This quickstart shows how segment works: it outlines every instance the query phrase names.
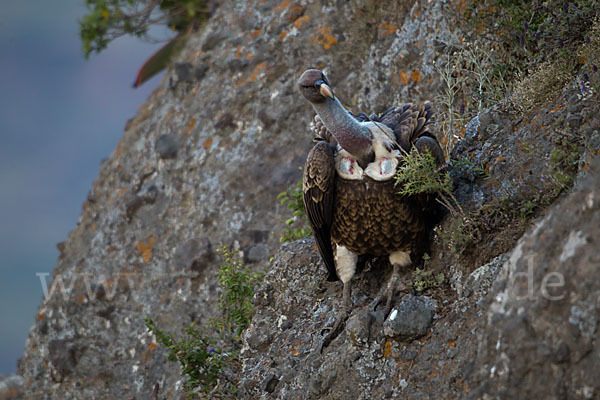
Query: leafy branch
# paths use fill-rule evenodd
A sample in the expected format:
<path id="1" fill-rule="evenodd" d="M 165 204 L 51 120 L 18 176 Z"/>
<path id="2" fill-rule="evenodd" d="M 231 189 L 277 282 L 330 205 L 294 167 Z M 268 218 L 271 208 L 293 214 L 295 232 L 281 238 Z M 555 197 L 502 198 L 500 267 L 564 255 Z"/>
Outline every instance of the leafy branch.
<path id="1" fill-rule="evenodd" d="M 207 0 L 85 0 L 88 12 L 79 23 L 80 34 L 82 41 L 82 51 L 87 59 L 94 52 L 98 53 L 107 47 L 108 43 L 119 37 L 126 35 L 149 39 L 147 35 L 148 30 L 151 25 L 166 24 L 174 31 L 182 33 L 198 28 L 209 18 L 210 12 Z"/>

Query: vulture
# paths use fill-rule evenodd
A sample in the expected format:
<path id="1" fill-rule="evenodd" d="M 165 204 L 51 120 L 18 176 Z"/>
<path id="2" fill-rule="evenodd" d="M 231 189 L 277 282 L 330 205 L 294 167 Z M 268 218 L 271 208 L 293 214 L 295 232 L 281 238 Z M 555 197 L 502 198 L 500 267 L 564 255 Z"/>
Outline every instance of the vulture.
<path id="1" fill-rule="evenodd" d="M 433 114 L 430 104 L 409 104 L 391 108 L 379 115 L 353 114 L 342 106 L 322 70 L 310 69 L 302 74 L 298 82 L 300 92 L 310 103 L 316 113 L 313 131 L 316 143 L 308 155 L 303 172 L 303 195 L 304 205 L 319 252 L 327 269 L 329 281 L 341 280 L 343 287 L 342 307 L 333 325 L 321 344 L 321 349 L 336 337 L 350 313 L 351 303 L 351 280 L 355 274 L 360 256 L 388 257 L 393 269 L 391 276 L 374 301 L 374 309 L 385 300 L 385 316 L 391 311 L 392 300 L 399 282 L 400 269 L 410 265 L 420 253 L 425 240 L 428 214 L 433 212 L 434 196 L 424 194 L 410 196 L 400 195 L 394 180 L 398 167 L 402 165 L 404 156 L 414 149 L 421 153 L 427 151 L 433 156 L 438 166 L 445 164 L 444 154 L 436 138 L 429 130 Z"/>

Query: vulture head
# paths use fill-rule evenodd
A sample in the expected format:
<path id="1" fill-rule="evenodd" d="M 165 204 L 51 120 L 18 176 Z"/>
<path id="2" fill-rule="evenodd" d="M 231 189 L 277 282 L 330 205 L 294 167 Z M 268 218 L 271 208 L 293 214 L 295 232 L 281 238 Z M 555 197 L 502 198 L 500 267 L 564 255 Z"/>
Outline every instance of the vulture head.
<path id="1" fill-rule="evenodd" d="M 374 155 L 373 144 L 373 136 L 370 130 L 363 124 L 356 119 L 349 113 L 335 96 L 327 78 L 322 71 L 314 69 L 309 69 L 303 73 L 299 79 L 298 84 L 301 94 L 309 101 L 327 129 L 335 138 L 340 146 L 346 151 L 355 156 L 360 165 L 365 165 L 372 160 Z"/>
<path id="2" fill-rule="evenodd" d="M 324 75 L 322 71 L 314 69 L 309 69 L 302 74 L 298 82 L 299 89 L 303 96 L 311 103 L 319 103 L 324 102 L 328 99 L 334 100 L 334 95 L 326 76 Z"/>

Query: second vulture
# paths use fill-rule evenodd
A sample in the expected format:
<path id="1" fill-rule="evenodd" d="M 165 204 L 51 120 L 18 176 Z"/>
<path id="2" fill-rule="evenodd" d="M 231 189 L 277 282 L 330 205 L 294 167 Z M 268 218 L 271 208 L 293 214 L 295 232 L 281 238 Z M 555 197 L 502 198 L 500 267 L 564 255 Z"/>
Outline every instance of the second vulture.
<path id="1" fill-rule="evenodd" d="M 420 255 L 426 236 L 426 221 L 432 209 L 433 196 L 421 195 L 409 196 L 399 195 L 394 179 L 398 166 L 404 162 L 403 157 L 414 149 L 420 152 L 428 151 L 434 158 L 438 166 L 444 165 L 444 155 L 435 137 L 428 130 L 433 114 L 430 104 L 409 104 L 391 108 L 380 115 L 353 114 L 346 110 L 335 95 L 326 77 L 320 70 L 311 69 L 304 72 L 298 82 L 301 93 L 312 105 L 316 113 L 314 130 L 316 143 L 307 158 L 304 170 L 303 183 L 304 206 L 321 256 L 328 270 L 328 281 L 342 280 L 343 286 L 342 307 L 330 332 L 323 340 L 322 347 L 335 338 L 350 312 L 351 302 L 351 280 L 356 271 L 359 255 L 387 256 L 393 267 L 391 278 L 374 301 L 376 305 L 385 299 L 386 315 L 389 313 L 398 282 L 400 269 L 411 264 L 411 255 Z"/>

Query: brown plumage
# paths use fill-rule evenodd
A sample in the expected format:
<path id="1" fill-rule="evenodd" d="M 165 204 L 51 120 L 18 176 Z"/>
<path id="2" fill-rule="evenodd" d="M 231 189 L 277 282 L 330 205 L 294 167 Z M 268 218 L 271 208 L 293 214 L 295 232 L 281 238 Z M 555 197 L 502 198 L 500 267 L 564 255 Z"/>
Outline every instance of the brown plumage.
<path id="1" fill-rule="evenodd" d="M 394 185 L 397 166 L 403 164 L 403 156 L 415 148 L 421 152 L 430 151 L 439 166 L 444 163 L 443 153 L 435 137 L 428 130 L 433 114 L 430 104 L 409 104 L 391 108 L 380 115 L 353 114 L 346 111 L 334 95 L 325 77 L 320 71 L 308 70 L 300 78 L 299 85 L 302 93 L 312 104 L 317 114 L 313 130 L 317 142 L 309 154 L 305 165 L 303 182 L 304 204 L 319 251 L 329 272 L 328 280 L 340 279 L 344 284 L 343 310 L 330 333 L 324 340 L 324 346 L 335 337 L 339 328 L 347 316 L 350 303 L 350 281 L 355 272 L 357 257 L 362 255 L 389 256 L 394 269 L 390 283 L 376 300 L 377 304 L 385 294 L 387 313 L 391 305 L 399 268 L 410 264 L 412 255 L 419 255 L 425 238 L 427 216 L 432 207 L 432 196 L 425 195 L 409 196 L 400 195 Z"/>

